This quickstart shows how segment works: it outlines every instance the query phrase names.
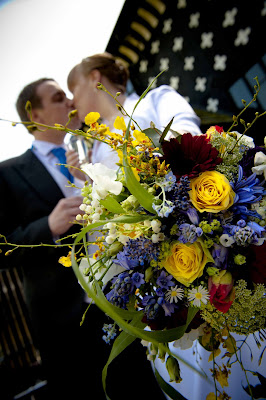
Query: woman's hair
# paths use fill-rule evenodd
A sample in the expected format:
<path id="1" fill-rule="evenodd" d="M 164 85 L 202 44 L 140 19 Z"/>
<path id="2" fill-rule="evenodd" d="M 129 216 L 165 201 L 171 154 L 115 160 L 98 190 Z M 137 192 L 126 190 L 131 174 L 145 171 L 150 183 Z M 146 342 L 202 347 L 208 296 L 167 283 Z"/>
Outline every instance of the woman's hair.
<path id="1" fill-rule="evenodd" d="M 26 104 L 28 101 L 31 103 L 32 109 L 41 108 L 42 108 L 42 100 L 37 94 L 37 90 L 40 85 L 45 82 L 50 81 L 54 81 L 54 79 L 50 78 L 41 78 L 29 84 L 23 88 L 18 97 L 16 103 L 16 108 L 20 118 L 22 122 L 29 122 L 30 120 L 28 113 L 26 110 Z M 25 126 L 31 134 L 36 128 L 28 128 L 26 124 Z"/>
<path id="2" fill-rule="evenodd" d="M 93 70 L 99 70 L 103 76 L 104 76 L 113 84 L 123 93 L 125 93 L 126 89 L 127 82 L 129 78 L 129 71 L 125 64 L 121 61 L 117 59 L 109 53 L 106 52 L 93 55 L 89 57 L 85 58 L 70 71 L 67 82 L 69 90 L 71 90 L 75 84 L 77 77 L 77 75 L 81 73 L 85 77 L 89 75 Z"/>

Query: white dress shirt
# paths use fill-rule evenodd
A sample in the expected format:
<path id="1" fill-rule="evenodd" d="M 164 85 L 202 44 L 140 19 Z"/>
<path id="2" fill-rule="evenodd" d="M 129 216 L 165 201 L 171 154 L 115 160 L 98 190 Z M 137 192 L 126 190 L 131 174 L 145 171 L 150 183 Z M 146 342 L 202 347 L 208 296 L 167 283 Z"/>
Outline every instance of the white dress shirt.
<path id="1" fill-rule="evenodd" d="M 146 96 L 141 100 L 134 112 L 133 118 L 142 130 L 149 128 L 152 121 L 154 123 L 156 128 L 163 131 L 174 116 L 174 119 L 171 128 L 180 133 L 190 132 L 193 135 L 197 135 L 202 133 L 200 129 L 200 119 L 186 100 L 170 86 L 163 85 L 148 92 Z M 112 169 L 117 169 L 118 158 L 117 153 L 106 144 L 98 141 L 95 141 L 92 152 L 92 163 L 101 163 Z M 126 98 L 123 106 L 127 113 L 131 115 L 139 97 L 136 93 L 133 93 Z M 130 117 L 124 117 L 126 125 L 128 122 Z M 111 131 L 115 131 L 114 127 L 110 126 Z M 165 139 L 169 139 L 170 133 L 169 133 Z M 137 125 L 135 129 L 139 129 Z"/>
<path id="2" fill-rule="evenodd" d="M 36 156 L 42 163 L 60 188 L 65 197 L 69 197 L 73 196 L 80 195 L 80 188 L 82 188 L 85 183 L 74 178 L 74 183 L 78 188 L 69 187 L 68 181 L 65 175 L 60 172 L 60 166 L 55 164 L 58 164 L 59 162 L 58 158 L 51 153 L 51 150 L 57 147 L 62 147 L 66 149 L 66 146 L 63 144 L 59 146 L 53 143 L 48 142 L 39 140 L 33 140 L 32 150 Z"/>

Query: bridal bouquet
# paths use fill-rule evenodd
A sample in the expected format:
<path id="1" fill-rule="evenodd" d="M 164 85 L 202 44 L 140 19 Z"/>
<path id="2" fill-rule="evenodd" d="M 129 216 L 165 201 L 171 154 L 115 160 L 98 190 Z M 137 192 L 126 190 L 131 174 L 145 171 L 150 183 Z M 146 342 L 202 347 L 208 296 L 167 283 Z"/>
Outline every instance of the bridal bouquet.
<path id="1" fill-rule="evenodd" d="M 77 218 L 83 226 L 73 245 L 71 256 L 72 267 L 88 296 L 110 317 L 112 322 L 104 326 L 104 339 L 113 344 L 109 359 L 103 371 L 104 383 L 109 363 L 137 337 L 147 346 L 148 359 L 152 360 L 157 356 L 164 360 L 171 381 L 180 382 L 182 377 L 177 358 L 171 353 L 168 343 L 181 341 L 188 343 L 196 339 L 209 351 L 213 360 L 225 347 L 228 360 L 227 367 L 218 365 L 214 361 L 213 378 L 225 387 L 230 366 L 230 358 L 239 350 L 232 333 L 247 335 L 257 333 L 259 342 L 265 338 L 266 292 L 265 284 L 266 194 L 265 188 L 266 168 L 266 154 L 265 145 L 258 146 L 246 133 L 260 115 L 256 114 L 253 123 L 247 124 L 238 116 L 233 118 L 232 127 L 226 132 L 221 126 L 211 126 L 203 135 L 180 134 L 171 130 L 171 121 L 162 133 L 153 126 L 141 132 L 132 114 L 127 127 L 122 116 L 117 118 L 114 124 L 115 132 L 100 122 L 98 113 L 91 113 L 86 116 L 87 135 L 108 144 L 119 156 L 118 170 L 114 171 L 101 164 L 84 164 L 82 169 L 93 181 L 92 185 L 86 182 L 82 190 L 83 197 L 82 212 Z M 85 258 L 78 257 L 76 245 L 83 242 L 89 250 L 88 241 L 96 247 L 93 253 L 88 250 Z M 217 389 L 216 393 L 211 393 L 207 399 L 230 398 Z M 170 395 L 169 385 L 154 371 L 165 392 Z M 242 123 L 242 134 L 233 129 Z"/>

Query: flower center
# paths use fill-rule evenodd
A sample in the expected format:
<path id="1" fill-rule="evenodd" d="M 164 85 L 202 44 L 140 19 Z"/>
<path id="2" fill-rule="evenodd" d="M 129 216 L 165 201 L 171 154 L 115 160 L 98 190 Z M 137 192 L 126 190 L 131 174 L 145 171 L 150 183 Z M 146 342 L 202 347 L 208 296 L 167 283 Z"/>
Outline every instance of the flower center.
<path id="1" fill-rule="evenodd" d="M 198 292 L 198 293 L 195 294 L 195 298 L 200 300 L 202 298 L 202 294 Z"/>

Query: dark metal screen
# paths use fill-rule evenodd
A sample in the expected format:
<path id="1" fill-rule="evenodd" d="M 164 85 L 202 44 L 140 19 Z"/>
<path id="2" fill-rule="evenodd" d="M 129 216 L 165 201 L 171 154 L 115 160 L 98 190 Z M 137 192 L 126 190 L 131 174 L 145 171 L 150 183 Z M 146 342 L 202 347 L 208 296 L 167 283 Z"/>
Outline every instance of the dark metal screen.
<path id="1" fill-rule="evenodd" d="M 150 82 L 161 70 L 168 69 L 157 79 L 156 86 L 166 84 L 173 87 L 190 102 L 192 106 L 201 117 L 204 124 L 225 122 L 243 108 L 242 99 L 248 101 L 253 97 L 255 81 L 253 77 L 258 76 L 261 88 L 257 101 L 247 113 L 248 119 L 253 117 L 255 111 L 261 111 L 266 109 L 266 45 L 265 39 L 266 33 L 266 2 L 262 0 L 255 0 L 251 2 L 240 0 L 143 0 L 139 1 L 127 0 L 124 5 L 106 50 L 127 62 L 130 68 L 131 80 L 135 89 L 140 95 Z"/>

